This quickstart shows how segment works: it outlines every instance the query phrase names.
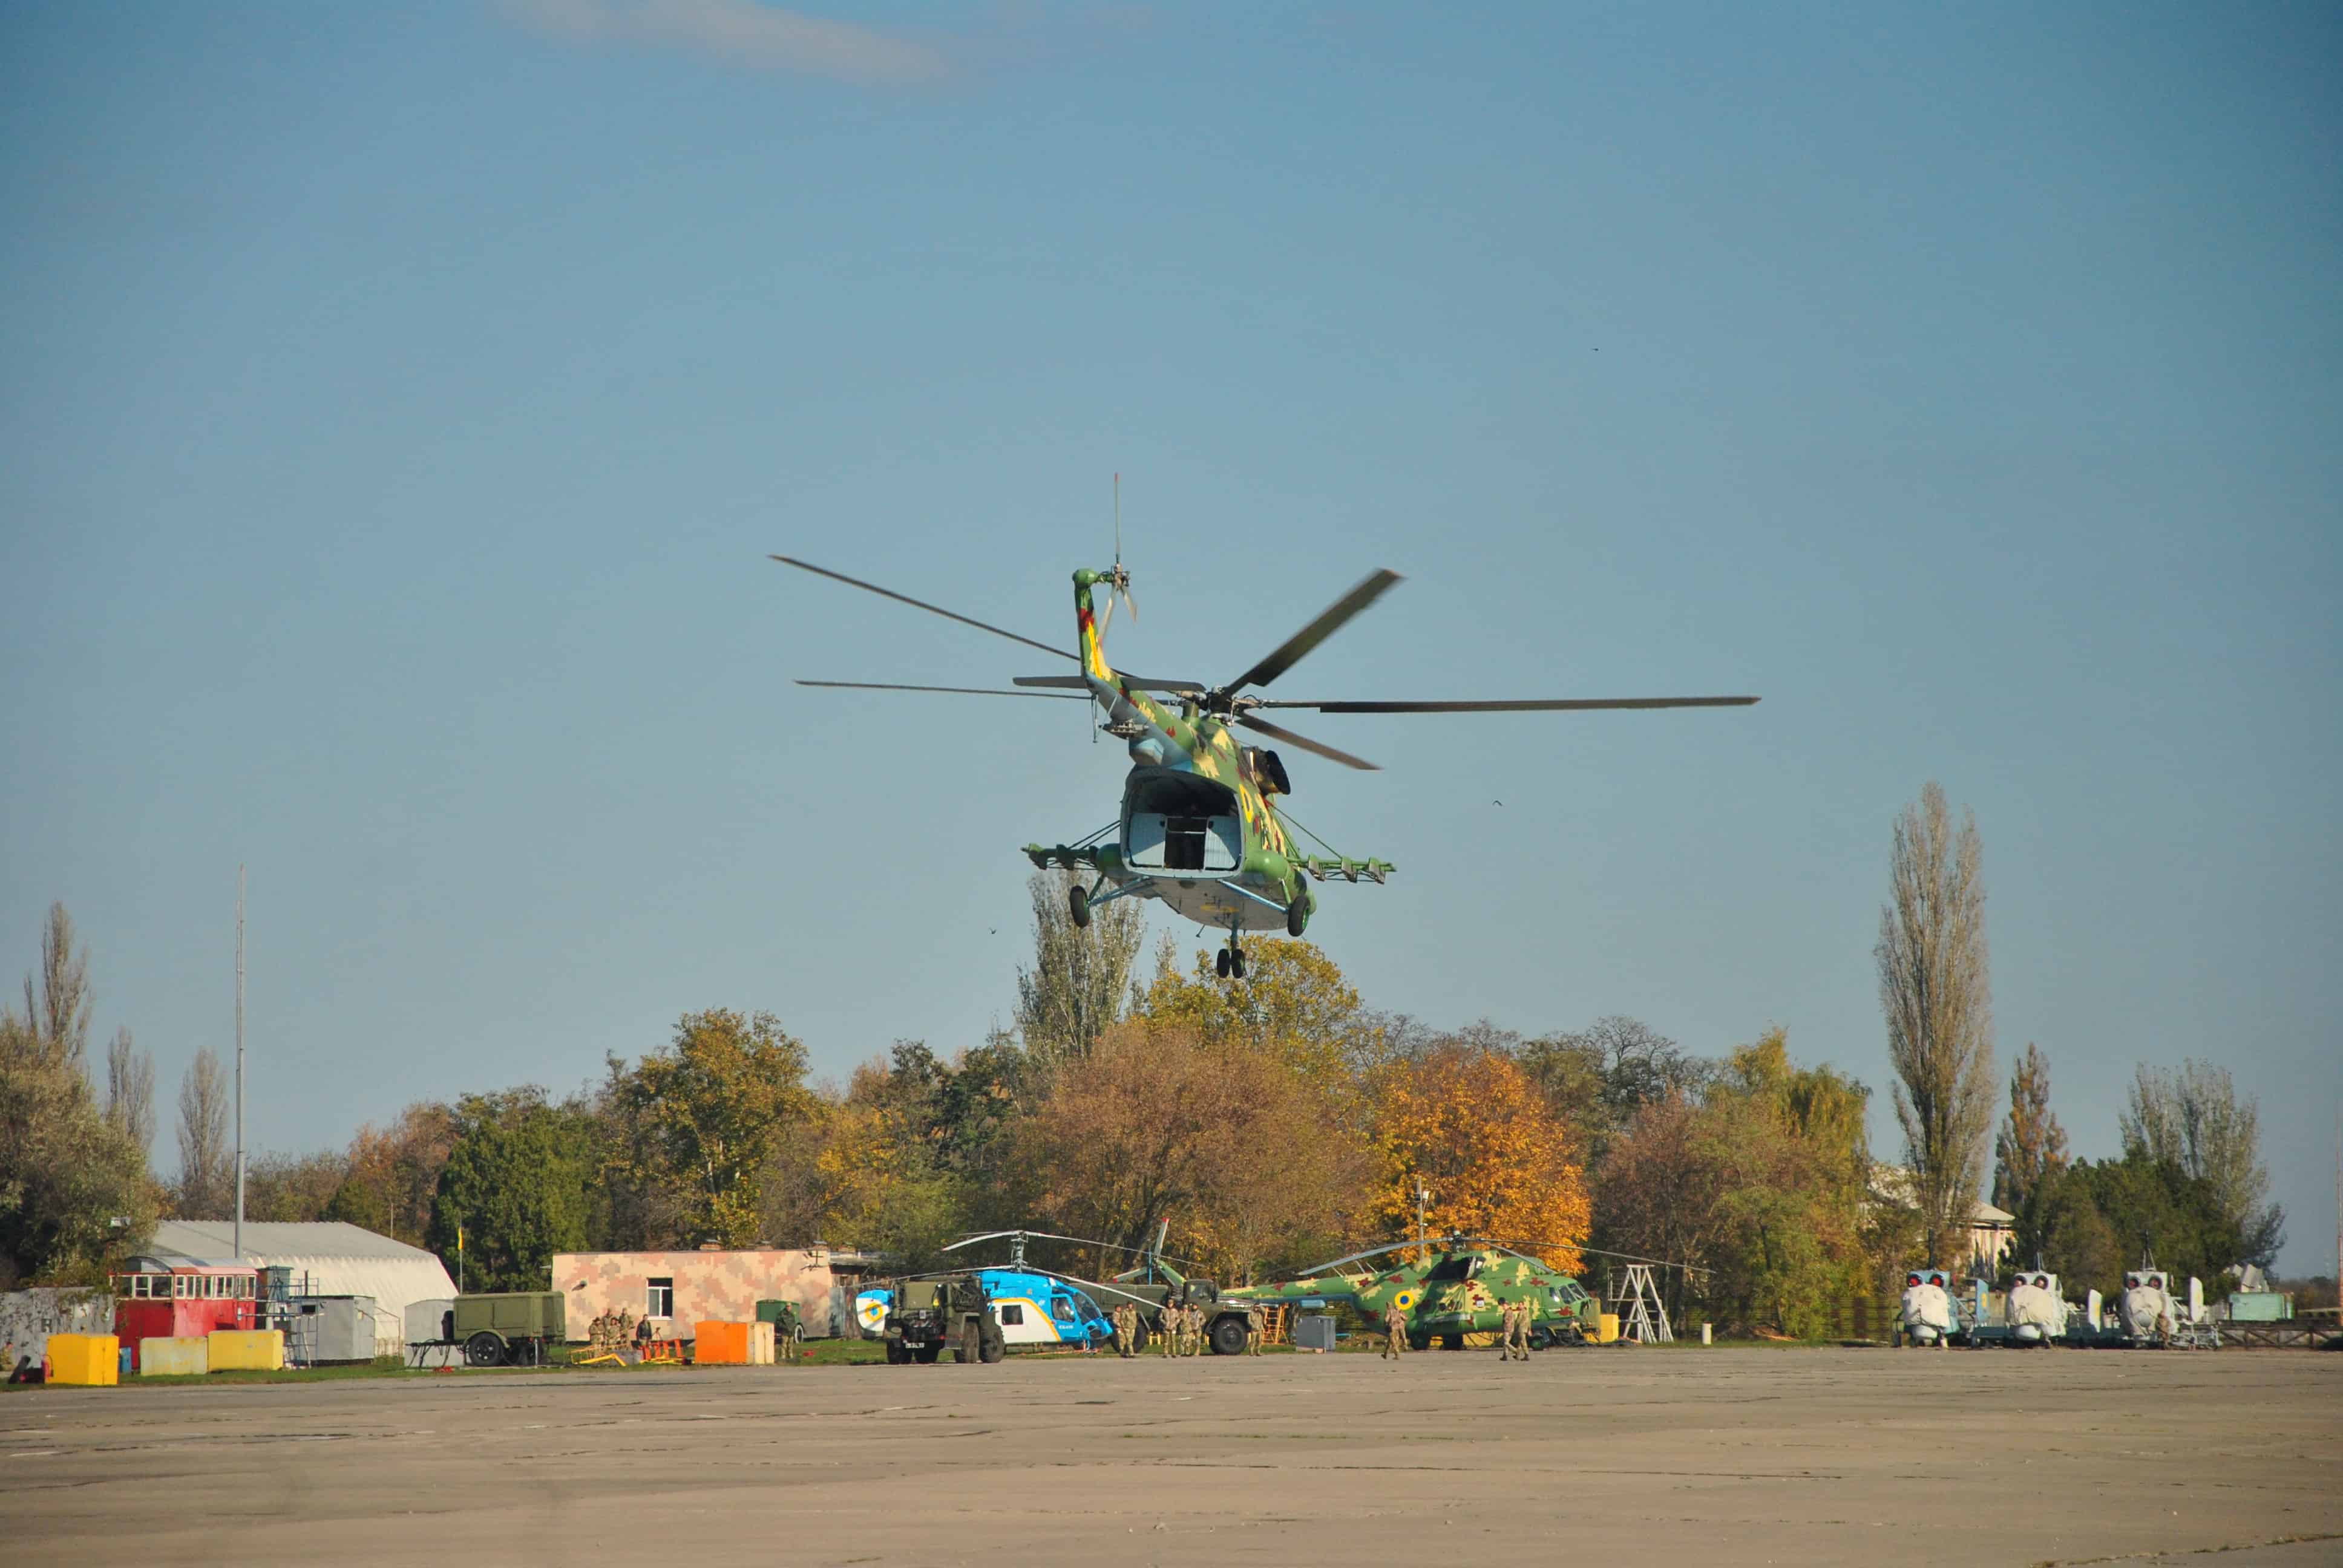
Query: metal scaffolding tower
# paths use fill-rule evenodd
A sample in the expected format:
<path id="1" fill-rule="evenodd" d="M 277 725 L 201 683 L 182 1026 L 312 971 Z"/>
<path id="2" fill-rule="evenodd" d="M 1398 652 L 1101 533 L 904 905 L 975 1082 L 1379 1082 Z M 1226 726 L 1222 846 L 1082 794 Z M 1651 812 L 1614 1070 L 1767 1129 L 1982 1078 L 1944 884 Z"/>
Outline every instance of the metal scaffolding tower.
<path id="1" fill-rule="evenodd" d="M 1638 1343 L 1672 1342 L 1674 1336 L 1663 1298 L 1658 1291 L 1651 1264 L 1629 1263 L 1619 1298 L 1622 1337 L 1634 1339 Z"/>

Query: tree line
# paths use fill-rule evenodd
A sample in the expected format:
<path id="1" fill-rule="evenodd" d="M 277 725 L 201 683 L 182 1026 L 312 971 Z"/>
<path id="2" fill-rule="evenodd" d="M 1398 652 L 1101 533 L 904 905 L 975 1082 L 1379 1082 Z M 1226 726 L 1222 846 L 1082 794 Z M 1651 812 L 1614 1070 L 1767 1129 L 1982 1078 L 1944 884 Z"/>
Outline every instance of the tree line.
<path id="1" fill-rule="evenodd" d="M 437 1251 L 471 1288 L 541 1288 L 555 1251 L 824 1242 L 929 1266 L 966 1231 L 1025 1225 L 1136 1248 L 1168 1219 L 1170 1251 L 1222 1280 L 1250 1280 L 1423 1230 L 1494 1237 L 1564 1269 L 1598 1276 L 1617 1254 L 1667 1261 L 1674 1305 L 1734 1330 L 1803 1337 L 1827 1332 L 1850 1297 L 1888 1295 L 1912 1263 L 1965 1264 L 1994 1107 L 1990 1009 L 1977 837 L 1932 785 L 1897 823 L 1877 960 L 1904 1167 L 1875 1161 L 1866 1131 L 1871 1089 L 1832 1066 L 1800 1064 L 1779 1025 L 1709 1059 L 1624 1016 L 1528 1037 L 1483 1022 L 1446 1030 L 1373 1008 L 1327 954 L 1306 940 L 1258 940 L 1239 982 L 1165 939 L 1142 966 L 1143 918 L 1130 900 L 1100 908 L 1086 929 L 1068 920 L 1064 872 L 1032 879 L 1033 952 L 1018 972 L 1016 1024 L 953 1050 L 903 1040 L 835 1083 L 813 1078 L 807 1048 L 773 1013 L 717 1007 L 683 1015 L 669 1037 L 561 1095 L 528 1084 L 416 1104 L 337 1150 L 255 1159 L 246 1176 L 247 1219 L 346 1221 Z M 152 1174 L 154 1068 L 123 1030 L 109 1050 L 103 1087 L 85 1057 L 91 987 L 68 916 L 53 908 L 23 1007 L 0 1017 L 0 1271 L 19 1278 L 94 1278 L 162 1216 L 226 1218 L 235 1201 L 227 1077 L 208 1050 L 196 1057 L 178 1094 L 176 1176 Z M 2073 1161 L 2049 1104 L 2047 1060 L 2030 1044 L 2016 1072 L 1991 1166 L 1993 1197 L 2018 1217 L 2011 1266 L 2042 1261 L 2077 1284 L 2108 1289 L 2137 1250 L 2208 1279 L 2233 1260 L 2267 1261 L 2282 1238 L 2250 1105 L 2207 1063 L 2141 1071 L 2122 1122 L 2120 1160 Z"/>

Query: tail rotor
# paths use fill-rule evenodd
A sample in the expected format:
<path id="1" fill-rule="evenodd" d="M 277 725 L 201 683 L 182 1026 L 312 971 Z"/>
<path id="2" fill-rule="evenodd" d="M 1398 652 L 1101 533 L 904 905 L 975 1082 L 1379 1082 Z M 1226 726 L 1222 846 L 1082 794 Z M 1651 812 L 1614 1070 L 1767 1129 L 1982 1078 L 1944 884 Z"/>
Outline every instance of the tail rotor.
<path id="1" fill-rule="evenodd" d="M 1107 585 L 1107 598 L 1099 627 L 1101 637 L 1111 625 L 1117 596 L 1127 608 L 1131 620 L 1135 624 L 1138 615 L 1135 600 L 1131 592 L 1131 576 L 1122 562 L 1120 520 L 1120 473 L 1114 475 L 1114 520 L 1115 548 L 1114 563 Z"/>

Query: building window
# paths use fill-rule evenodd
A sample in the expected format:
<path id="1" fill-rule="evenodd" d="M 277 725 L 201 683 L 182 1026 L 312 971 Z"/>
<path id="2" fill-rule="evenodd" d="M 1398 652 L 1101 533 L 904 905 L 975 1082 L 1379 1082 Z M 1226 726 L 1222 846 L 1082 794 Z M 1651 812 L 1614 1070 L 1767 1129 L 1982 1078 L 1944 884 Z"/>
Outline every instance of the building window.
<path id="1" fill-rule="evenodd" d="M 673 1317 L 674 1302 L 673 1279 L 669 1277 L 649 1279 L 648 1282 L 648 1302 L 646 1316 L 663 1319 Z"/>

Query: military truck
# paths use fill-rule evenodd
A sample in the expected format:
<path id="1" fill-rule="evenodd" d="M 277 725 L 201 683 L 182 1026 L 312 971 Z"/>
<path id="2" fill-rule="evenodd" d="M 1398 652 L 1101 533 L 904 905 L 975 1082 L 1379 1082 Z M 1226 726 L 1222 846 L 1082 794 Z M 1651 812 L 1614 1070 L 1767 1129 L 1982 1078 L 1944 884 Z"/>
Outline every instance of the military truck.
<path id="1" fill-rule="evenodd" d="M 566 1340 L 564 1297 L 559 1292 L 470 1293 L 457 1297 L 448 1314 L 447 1339 L 461 1343 L 467 1363 L 474 1367 L 545 1364 L 548 1346 Z"/>
<path id="2" fill-rule="evenodd" d="M 999 1362 L 1005 1356 L 1006 1342 L 1001 1324 L 993 1318 L 990 1302 L 976 1272 L 896 1280 L 889 1283 L 882 1337 L 889 1363 L 935 1363 L 948 1347 L 955 1351 L 959 1364 Z"/>

